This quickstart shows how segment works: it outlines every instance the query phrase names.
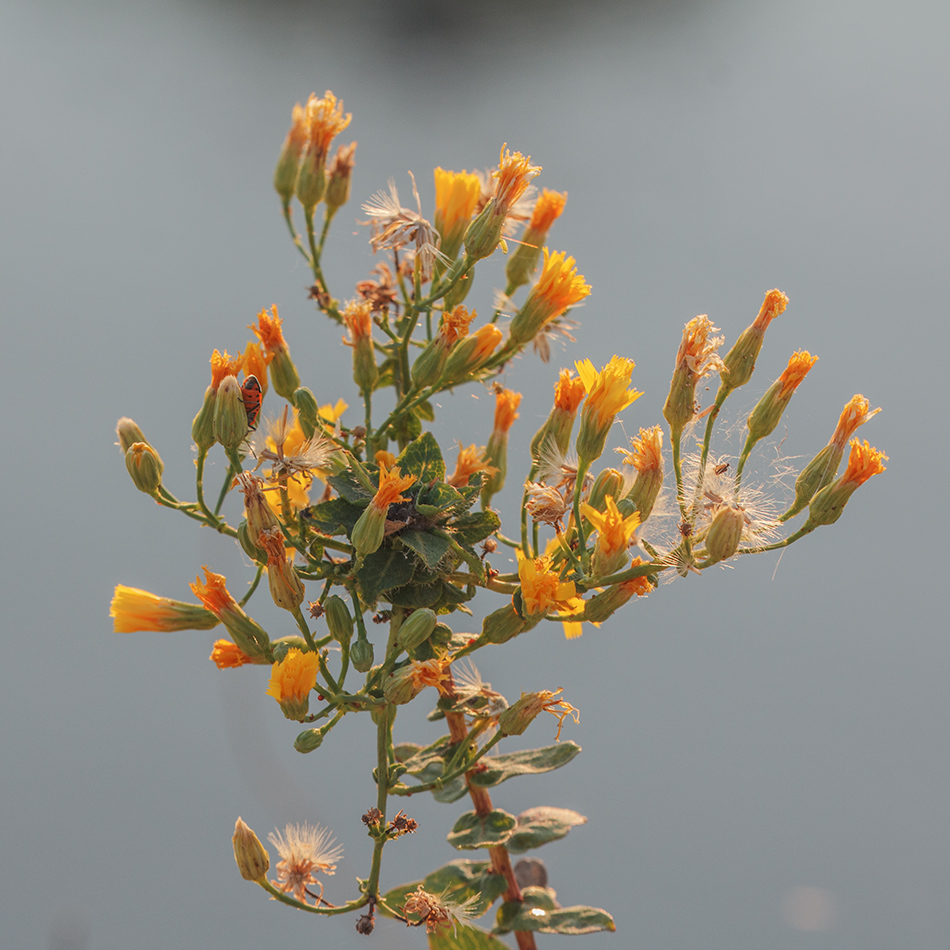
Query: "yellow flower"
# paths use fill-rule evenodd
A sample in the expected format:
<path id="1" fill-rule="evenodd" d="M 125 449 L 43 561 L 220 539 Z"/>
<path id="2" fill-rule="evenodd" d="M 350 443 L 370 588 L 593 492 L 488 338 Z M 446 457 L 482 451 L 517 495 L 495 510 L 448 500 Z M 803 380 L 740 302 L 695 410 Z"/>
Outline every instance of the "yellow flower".
<path id="1" fill-rule="evenodd" d="M 349 405 L 342 399 L 338 399 L 335 404 L 325 404 L 319 407 L 320 418 L 333 425 L 339 420 Z"/>
<path id="2" fill-rule="evenodd" d="M 577 271 L 574 257 L 568 257 L 562 252 L 551 252 L 546 246 L 543 250 L 544 262 L 541 275 L 523 305 L 513 319 L 510 328 L 510 339 L 517 344 L 525 343 L 533 339 L 546 325 L 559 316 L 569 307 L 577 303 L 590 294 L 591 288 Z"/>
<path id="3" fill-rule="evenodd" d="M 549 559 L 541 557 L 536 559 L 519 558 L 518 570 L 525 613 L 530 616 L 544 616 L 553 609 L 573 608 L 576 596 L 576 589 L 573 581 L 562 581 L 556 572 L 549 570 Z"/>
<path id="4" fill-rule="evenodd" d="M 202 607 L 165 598 L 140 589 L 117 584 L 110 607 L 110 615 L 114 621 L 114 631 L 124 633 L 139 631 L 174 631 L 188 629 L 210 629 L 218 624 L 218 619 Z"/>
<path id="5" fill-rule="evenodd" d="M 643 394 L 628 387 L 635 364 L 632 360 L 614 355 L 601 372 L 596 371 L 590 360 L 579 361 L 575 364 L 587 393 L 587 398 L 581 413 L 581 421 L 576 446 L 577 453 L 582 463 L 589 463 L 602 454 L 608 433 L 616 415 Z"/>
<path id="6" fill-rule="evenodd" d="M 592 565 L 595 574 L 603 576 L 613 573 L 626 561 L 626 550 L 635 536 L 640 523 L 640 516 L 636 511 L 625 517 L 620 512 L 613 497 L 609 495 L 605 499 L 607 511 L 601 512 L 586 503 L 581 505 L 581 513 L 596 528 L 598 535 Z"/>
<path id="7" fill-rule="evenodd" d="M 481 185 L 477 175 L 466 171 L 459 172 L 447 171 L 438 166 L 434 171 L 435 189 L 435 209 L 434 224 L 442 239 L 441 251 L 450 258 L 454 257 L 458 250 L 465 230 L 478 206 L 481 193 Z"/>
<path id="8" fill-rule="evenodd" d="M 627 388 L 630 383 L 635 364 L 633 360 L 614 355 L 602 371 L 597 372 L 589 359 L 577 362 L 576 367 L 587 392 L 587 401 L 584 411 L 595 416 L 597 425 L 602 426 L 611 424 L 615 415 L 624 409 L 641 396 L 642 392 Z"/>
<path id="9" fill-rule="evenodd" d="M 281 662 L 272 664 L 272 673 L 266 693 L 279 703 L 287 718 L 299 720 L 307 715 L 309 694 L 316 684 L 316 677 L 319 666 L 319 656 L 313 652 L 305 652 L 292 647 Z"/>

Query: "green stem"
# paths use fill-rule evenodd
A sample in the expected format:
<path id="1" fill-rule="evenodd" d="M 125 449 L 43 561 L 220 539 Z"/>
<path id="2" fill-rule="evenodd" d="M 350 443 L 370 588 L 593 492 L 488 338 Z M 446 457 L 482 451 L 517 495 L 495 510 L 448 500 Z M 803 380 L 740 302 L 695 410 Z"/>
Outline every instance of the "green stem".
<path id="1" fill-rule="evenodd" d="M 574 492 L 573 505 L 576 532 L 578 539 L 578 548 L 581 555 L 582 575 L 586 575 L 589 570 L 590 555 L 587 550 L 583 521 L 580 510 L 580 498 L 589 463 L 585 460 L 579 460 Z M 567 548 L 573 559 L 576 560 L 568 544 Z"/>
<path id="2" fill-rule="evenodd" d="M 297 900 L 275 887 L 265 877 L 256 882 L 276 900 L 289 906 L 319 915 L 329 916 L 347 913 L 365 906 L 368 902 L 368 896 L 333 907 L 321 907 L 313 906 Z"/>
<path id="3" fill-rule="evenodd" d="M 393 707 L 388 705 L 378 717 L 377 734 L 377 779 L 378 793 L 376 806 L 381 816 L 379 822 L 380 828 L 385 828 L 386 820 L 386 811 L 389 789 L 389 762 L 390 732 L 392 723 Z M 383 849 L 387 840 L 385 834 L 380 834 L 375 840 L 370 874 L 366 884 L 365 895 L 374 901 L 379 899 L 379 880 Z"/>
<path id="4" fill-rule="evenodd" d="M 239 606 L 243 608 L 246 603 L 250 600 L 260 582 L 263 572 L 263 565 L 258 564 L 257 567 L 256 575 L 244 597 L 239 602 Z"/>
<path id="5" fill-rule="evenodd" d="M 290 234 L 295 245 L 310 266 L 312 267 L 312 259 L 306 250 L 298 233 L 293 223 L 291 206 L 290 202 L 282 203 L 283 216 L 288 226 Z"/>

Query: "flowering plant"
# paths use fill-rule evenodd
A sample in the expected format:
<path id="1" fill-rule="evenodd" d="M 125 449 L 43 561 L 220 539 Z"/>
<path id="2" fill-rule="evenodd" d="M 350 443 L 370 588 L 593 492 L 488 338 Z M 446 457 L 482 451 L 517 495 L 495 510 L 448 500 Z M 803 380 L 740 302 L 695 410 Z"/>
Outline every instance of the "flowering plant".
<path id="1" fill-rule="evenodd" d="M 347 716 L 368 713 L 376 724 L 376 801 L 361 817 L 372 846 L 369 871 L 349 900 L 333 904 L 323 894 L 343 853 L 327 830 L 306 823 L 269 835 L 279 857 L 270 881 L 271 857 L 254 832 L 238 818 L 232 842 L 239 872 L 284 904 L 318 916 L 357 912 L 357 931 L 372 933 L 378 913 L 426 928 L 431 947 L 502 947 L 495 935 L 513 932 L 521 950 L 534 946 L 536 932 L 575 934 L 615 928 L 609 913 L 593 907 L 559 906 L 538 861 L 512 864 L 511 857 L 564 837 L 585 818 L 565 808 L 535 807 L 515 816 L 493 805 L 490 790 L 511 777 L 548 772 L 569 763 L 581 749 L 559 733 L 578 712 L 556 689 L 527 692 L 512 704 L 483 681 L 469 658 L 553 620 L 572 638 L 654 588 L 663 573 L 686 576 L 738 556 L 785 547 L 839 518 L 852 492 L 883 467 L 884 454 L 854 439 L 843 475 L 837 473 L 854 431 L 878 411 L 860 394 L 848 401 L 829 442 L 799 473 L 786 511 L 769 511 L 742 479 L 752 450 L 772 433 L 817 357 L 798 351 L 746 419 L 745 443 L 734 465 L 711 453 L 716 422 L 727 398 L 750 380 L 768 327 L 789 302 L 779 290 L 768 291 L 757 316 L 723 357 L 722 340 L 705 314 L 686 323 L 664 409 L 672 453 L 674 499 L 664 502 L 664 428 L 640 428 L 615 468 L 603 462 L 615 419 L 641 395 L 631 385 L 634 361 L 615 355 L 600 371 L 587 359 L 560 373 L 550 414 L 529 444 L 519 524 L 505 532 L 491 502 L 508 480 L 508 441 L 522 395 L 494 381 L 530 345 L 547 361 L 555 336 L 571 338 L 568 311 L 591 293 L 572 258 L 545 245 L 568 196 L 531 186 L 541 167 L 505 146 L 491 174 L 436 170 L 433 220 L 402 206 L 394 186 L 365 203 L 371 246 L 387 255 L 344 303 L 333 296 L 321 262 L 330 224 L 349 197 L 356 142 L 329 153 L 332 141 L 351 121 L 331 92 L 297 106 L 273 179 L 292 240 L 314 274 L 310 296 L 329 320 L 343 328 L 363 409 L 361 424 L 343 424 L 344 403 L 321 406 L 299 376 L 275 306 L 259 313 L 252 340 L 238 356 L 213 352 L 210 383 L 191 429 L 197 452 L 195 501 L 182 502 L 166 488 L 161 456 L 131 419 L 118 421 L 118 440 L 134 485 L 154 500 L 238 541 L 254 570 L 254 582 L 238 602 L 223 577 L 207 568 L 191 587 L 199 603 L 179 602 L 119 585 L 111 609 L 116 632 L 225 628 L 210 657 L 220 669 L 256 664 L 270 667 L 268 692 L 289 720 L 306 724 L 293 745 L 311 754 Z M 382 859 L 386 846 L 419 826 L 392 802 L 423 792 L 446 804 L 468 796 L 472 803 L 448 836 L 452 847 L 488 857 L 448 862 L 419 881 L 383 888 Z M 431 430 L 434 395 L 470 384 L 493 386 L 496 413 L 486 446 L 460 445 L 453 472 Z M 394 737 L 395 713 L 429 688 L 436 689 L 434 719 L 445 721 L 446 735 L 425 746 Z M 487 321 L 465 306 L 478 264 L 511 242 L 504 287 Z M 559 720 L 553 745 L 494 754 L 505 738 L 520 735 L 546 710 Z M 245 609 L 265 575 L 270 596 L 288 615 L 290 633 L 265 630 Z M 225 453 L 228 471 L 214 505 L 204 497 L 205 463 L 216 445 Z M 477 633 L 460 631 L 481 589 L 502 601 L 484 617 Z M 232 490 L 243 495 L 243 519 L 232 526 L 221 511 Z M 697 384 L 715 374 L 720 382 L 711 407 L 697 404 Z M 505 573 L 492 565 L 500 544 L 514 550 L 518 570 Z M 284 402 L 277 416 L 259 429 L 262 400 L 271 393 Z M 499 900 L 492 934 L 473 924 Z M 370 620 L 389 627 L 385 638 L 370 637 Z M 305 234 L 295 225 L 294 199 L 302 208 Z M 807 508 L 799 528 L 784 527 Z M 696 432 L 697 452 L 683 454 Z"/>

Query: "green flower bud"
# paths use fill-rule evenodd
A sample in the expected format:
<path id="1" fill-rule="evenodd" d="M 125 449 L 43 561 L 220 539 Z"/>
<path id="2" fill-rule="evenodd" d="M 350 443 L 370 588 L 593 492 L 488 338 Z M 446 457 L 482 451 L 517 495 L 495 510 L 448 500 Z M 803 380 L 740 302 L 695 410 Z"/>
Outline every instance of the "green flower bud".
<path id="1" fill-rule="evenodd" d="M 480 640 L 496 644 L 504 643 L 529 628 L 528 622 L 520 617 L 510 603 L 486 616 L 484 620 Z"/>
<path id="2" fill-rule="evenodd" d="M 732 557 L 738 549 L 745 522 L 745 517 L 743 511 L 730 505 L 723 505 L 716 513 L 708 530 L 705 541 L 709 564 L 714 564 Z"/>
<path id="3" fill-rule="evenodd" d="M 213 429 L 215 440 L 228 450 L 236 450 L 247 436 L 248 431 L 247 414 L 240 385 L 236 377 L 228 375 L 224 378 L 218 388 L 214 403 Z"/>
<path id="4" fill-rule="evenodd" d="M 350 196 L 352 172 L 355 165 L 354 155 L 357 143 L 353 142 L 347 146 L 343 145 L 339 146 L 329 169 L 325 201 L 328 207 L 334 211 L 348 202 Z"/>
<path id="5" fill-rule="evenodd" d="M 315 152 L 308 148 L 304 151 L 298 171 L 295 184 L 295 192 L 300 202 L 308 214 L 312 215 L 316 205 L 324 196 L 326 189 L 326 155 L 322 152 Z"/>
<path id="6" fill-rule="evenodd" d="M 235 859 L 241 876 L 248 881 L 257 882 L 263 879 L 270 867 L 269 855 L 251 828 L 239 817 L 236 822 L 232 841 Z"/>
<path id="7" fill-rule="evenodd" d="M 290 650 L 295 649 L 302 652 L 308 651 L 309 647 L 304 639 L 298 636 L 287 636 L 272 642 L 272 663 L 282 663 L 286 658 Z"/>
<path id="8" fill-rule="evenodd" d="M 433 632 L 437 623 L 437 617 L 434 611 L 428 608 L 422 608 L 416 610 L 407 618 L 402 623 L 397 634 L 397 643 L 399 647 L 407 651 L 416 648 L 426 641 Z"/>
<path id="9" fill-rule="evenodd" d="M 216 396 L 216 392 L 210 385 L 206 390 L 202 406 L 193 421 L 192 430 L 193 440 L 200 451 L 205 452 L 215 443 L 214 428 L 214 416 Z"/>
<path id="10" fill-rule="evenodd" d="M 330 633 L 334 640 L 343 645 L 348 644 L 352 637 L 354 626 L 354 621 L 344 600 L 336 595 L 330 595 L 324 604 L 326 622 Z"/>
<path id="11" fill-rule="evenodd" d="M 425 687 L 416 683 L 412 675 L 413 669 L 411 665 L 398 669 L 388 677 L 383 685 L 384 698 L 389 704 L 400 705 L 410 702 Z"/>
<path id="12" fill-rule="evenodd" d="M 127 417 L 123 417 L 118 420 L 116 428 L 116 432 L 121 452 L 125 456 L 131 446 L 135 443 L 139 442 L 149 444 L 141 430 L 133 420 Z"/>
<path id="13" fill-rule="evenodd" d="M 843 448 L 832 442 L 826 445 L 801 471 L 795 482 L 795 499 L 788 511 L 782 517 L 783 521 L 797 514 L 807 506 L 819 491 L 830 484 L 835 478 L 843 456 Z"/>
<path id="14" fill-rule="evenodd" d="M 380 508 L 371 502 L 359 517 L 353 529 L 351 539 L 355 549 L 359 555 L 371 554 L 378 550 L 382 543 L 384 537 L 387 508 Z"/>
<path id="15" fill-rule="evenodd" d="M 239 543 L 245 553 L 254 561 L 262 561 L 266 560 L 266 555 L 264 551 L 252 542 L 247 521 L 243 519 L 238 526 L 237 531 L 237 535 Z"/>
<path id="16" fill-rule="evenodd" d="M 294 395 L 300 386 L 300 378 L 289 352 L 289 349 L 286 344 L 273 350 L 273 358 L 269 366 L 269 373 L 275 392 L 289 402 L 293 401 Z"/>
<path id="17" fill-rule="evenodd" d="M 505 218 L 505 213 L 496 214 L 496 202 L 494 198 L 488 201 L 483 211 L 470 223 L 465 233 L 463 241 L 466 252 L 476 261 L 492 255 L 501 240 Z"/>
<path id="18" fill-rule="evenodd" d="M 305 754 L 313 751 L 320 747 L 324 738 L 324 730 L 317 728 L 312 728 L 303 731 L 298 735 L 294 742 L 294 747 L 296 751 Z"/>
<path id="19" fill-rule="evenodd" d="M 606 499 L 608 495 L 613 498 L 619 497 L 624 481 L 623 476 L 617 469 L 607 468 L 598 474 L 592 486 L 587 504 L 599 511 L 604 511 L 606 507 Z"/>
<path id="20" fill-rule="evenodd" d="M 141 491 L 150 495 L 154 495 L 161 485 L 161 478 L 163 471 L 163 463 L 159 455 L 147 442 L 135 442 L 126 453 L 126 465 L 135 486 Z"/>
<path id="21" fill-rule="evenodd" d="M 305 387 L 300 387 L 293 393 L 293 403 L 298 411 L 298 418 L 305 436 L 308 439 L 312 438 L 317 426 L 319 408 L 316 400 L 311 390 Z"/>
<path id="22" fill-rule="evenodd" d="M 358 638 L 356 642 L 351 645 L 350 652 L 350 659 L 353 666 L 359 673 L 366 673 L 373 667 L 374 655 L 373 645 L 367 640 Z"/>

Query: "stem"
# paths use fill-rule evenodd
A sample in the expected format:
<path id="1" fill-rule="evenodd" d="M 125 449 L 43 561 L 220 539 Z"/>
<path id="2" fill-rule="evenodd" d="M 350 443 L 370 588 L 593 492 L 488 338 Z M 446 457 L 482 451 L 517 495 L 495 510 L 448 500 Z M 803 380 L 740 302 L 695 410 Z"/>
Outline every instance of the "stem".
<path id="1" fill-rule="evenodd" d="M 393 709 L 390 705 L 378 716 L 377 735 L 377 781 L 378 791 L 376 808 L 381 812 L 380 827 L 385 828 L 387 803 L 389 787 L 389 761 L 390 733 L 393 716 Z M 365 890 L 366 896 L 374 901 L 379 899 L 379 879 L 381 867 L 382 854 L 387 838 L 382 833 L 375 841 L 371 869 Z"/>
<path id="2" fill-rule="evenodd" d="M 312 267 L 313 263 L 310 256 L 304 247 L 301 239 L 293 223 L 291 205 L 290 201 L 286 203 L 282 203 L 282 207 L 284 218 L 288 226 L 293 242 L 310 266 Z"/>
<path id="3" fill-rule="evenodd" d="M 585 460 L 579 460 L 574 492 L 573 506 L 576 532 L 578 537 L 578 546 L 581 554 L 582 574 L 588 574 L 589 568 L 590 556 L 586 548 L 586 539 L 580 509 L 580 498 L 589 463 Z M 572 555 L 572 559 L 576 560 L 568 545 L 566 545 L 568 552 Z"/>
<path id="4" fill-rule="evenodd" d="M 246 593 L 239 602 L 239 606 L 243 608 L 255 591 L 259 583 L 263 573 L 263 565 L 259 564 L 258 563 L 255 577 Z"/>

